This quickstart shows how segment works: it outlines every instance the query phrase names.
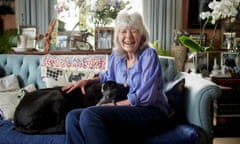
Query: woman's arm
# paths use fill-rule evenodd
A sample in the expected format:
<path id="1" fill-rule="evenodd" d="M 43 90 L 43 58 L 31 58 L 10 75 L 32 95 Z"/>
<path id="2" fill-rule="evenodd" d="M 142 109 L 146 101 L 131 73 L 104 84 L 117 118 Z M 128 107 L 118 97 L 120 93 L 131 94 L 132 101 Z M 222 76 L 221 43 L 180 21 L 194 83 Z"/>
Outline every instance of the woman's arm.
<path id="1" fill-rule="evenodd" d="M 83 94 L 86 94 L 85 89 L 86 85 L 89 84 L 96 82 L 99 82 L 100 80 L 100 78 L 99 77 L 95 77 L 91 79 L 88 79 L 80 80 L 75 83 L 69 84 L 65 86 L 62 87 L 62 91 L 66 91 L 66 93 L 68 93 L 77 88 L 80 88 Z"/>

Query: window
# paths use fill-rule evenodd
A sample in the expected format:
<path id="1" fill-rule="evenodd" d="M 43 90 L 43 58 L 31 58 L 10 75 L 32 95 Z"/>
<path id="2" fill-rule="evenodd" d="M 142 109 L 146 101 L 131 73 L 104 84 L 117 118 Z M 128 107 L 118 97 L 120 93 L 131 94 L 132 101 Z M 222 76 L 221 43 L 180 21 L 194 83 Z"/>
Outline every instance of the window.
<path id="1" fill-rule="evenodd" d="M 87 7 L 82 7 L 87 5 L 87 6 L 91 4 L 92 3 L 96 3 L 96 0 L 56 0 L 54 6 L 55 10 L 58 20 L 58 30 L 63 31 L 80 31 L 78 30 L 94 27 L 93 21 L 90 20 L 89 15 L 86 10 L 86 9 L 90 9 Z M 138 0 L 139 1 L 133 0 L 129 0 L 130 4 L 128 5 L 130 6 L 132 11 L 139 11 L 142 15 L 142 3 Z M 126 2 L 128 0 L 122 0 Z M 105 0 L 106 2 L 109 0 Z M 114 2 L 113 0 L 111 1 Z M 109 24 L 112 25 L 114 24 Z"/>

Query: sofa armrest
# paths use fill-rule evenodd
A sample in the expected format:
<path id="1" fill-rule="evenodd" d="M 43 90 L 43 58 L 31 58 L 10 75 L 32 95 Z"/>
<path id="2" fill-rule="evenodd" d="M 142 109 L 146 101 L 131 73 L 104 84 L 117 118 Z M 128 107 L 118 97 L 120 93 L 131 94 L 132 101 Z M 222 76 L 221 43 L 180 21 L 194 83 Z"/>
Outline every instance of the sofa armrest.
<path id="1" fill-rule="evenodd" d="M 211 105 L 212 101 L 217 98 L 221 96 L 221 91 L 219 87 L 214 83 L 197 75 L 191 74 L 184 72 L 179 73 L 185 77 L 186 95 L 185 101 L 186 107 L 186 116 L 189 123 L 199 126 L 205 135 L 207 135 L 209 141 L 210 140 L 211 140 L 213 132 L 212 124 L 212 120 Z"/>

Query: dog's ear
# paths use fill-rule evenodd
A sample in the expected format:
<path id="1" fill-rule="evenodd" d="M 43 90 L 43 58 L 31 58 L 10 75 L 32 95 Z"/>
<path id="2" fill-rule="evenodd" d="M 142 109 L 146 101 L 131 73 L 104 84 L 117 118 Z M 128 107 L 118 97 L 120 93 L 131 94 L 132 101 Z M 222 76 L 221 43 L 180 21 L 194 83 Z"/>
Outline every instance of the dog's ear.
<path id="1" fill-rule="evenodd" d="M 103 91 L 116 88 L 117 85 L 116 82 L 112 81 L 108 81 L 104 83 L 103 84 Z"/>

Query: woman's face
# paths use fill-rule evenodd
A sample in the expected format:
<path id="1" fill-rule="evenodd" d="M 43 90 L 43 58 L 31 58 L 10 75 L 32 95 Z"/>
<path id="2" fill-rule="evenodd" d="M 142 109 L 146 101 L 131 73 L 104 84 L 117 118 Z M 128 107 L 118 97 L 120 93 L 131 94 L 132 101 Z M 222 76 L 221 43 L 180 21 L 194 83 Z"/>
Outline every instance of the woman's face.
<path id="1" fill-rule="evenodd" d="M 118 36 L 118 38 L 120 45 L 123 49 L 129 53 L 135 53 L 137 50 L 141 41 L 141 35 L 139 30 L 135 29 L 132 29 L 129 28 L 125 29 L 120 29 Z"/>

